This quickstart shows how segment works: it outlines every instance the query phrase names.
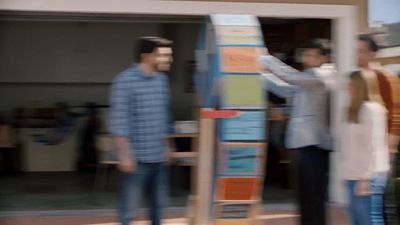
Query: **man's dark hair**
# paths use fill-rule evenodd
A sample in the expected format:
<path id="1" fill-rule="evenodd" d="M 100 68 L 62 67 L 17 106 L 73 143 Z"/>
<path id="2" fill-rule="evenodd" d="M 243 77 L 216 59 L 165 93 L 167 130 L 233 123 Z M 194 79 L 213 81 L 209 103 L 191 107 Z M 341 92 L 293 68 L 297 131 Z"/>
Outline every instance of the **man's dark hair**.
<path id="1" fill-rule="evenodd" d="M 359 37 L 358 35 L 358 40 L 361 41 L 366 42 L 368 45 L 369 49 L 373 52 L 377 52 L 379 49 L 379 48 L 377 44 L 371 36 L 367 35 L 360 35 Z"/>
<path id="2" fill-rule="evenodd" d="M 319 39 L 312 39 L 310 40 L 309 40 L 302 45 L 301 48 L 305 50 L 306 49 L 315 49 L 319 50 L 320 54 L 325 56 L 329 56 L 331 52 L 329 40 Z"/>
<path id="3" fill-rule="evenodd" d="M 137 42 L 137 44 L 135 52 L 136 59 L 139 61 L 141 60 L 141 55 L 145 53 L 151 53 L 155 51 L 158 47 L 170 47 L 172 44 L 172 42 L 166 39 L 161 38 L 157 37 L 141 37 Z"/>

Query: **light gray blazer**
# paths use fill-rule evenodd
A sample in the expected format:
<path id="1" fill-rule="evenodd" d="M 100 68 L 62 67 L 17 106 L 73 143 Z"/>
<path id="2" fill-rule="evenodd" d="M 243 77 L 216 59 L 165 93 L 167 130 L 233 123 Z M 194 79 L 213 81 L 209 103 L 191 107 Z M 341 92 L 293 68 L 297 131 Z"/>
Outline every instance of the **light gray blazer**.
<path id="1" fill-rule="evenodd" d="M 332 150 L 332 136 L 330 130 L 330 91 L 321 78 L 316 77 L 316 70 L 311 69 L 301 72 L 293 68 L 288 66 L 273 56 L 267 55 L 260 58 L 261 63 L 264 69 L 271 73 L 265 74 L 263 80 L 267 90 L 282 97 L 293 97 L 292 107 L 286 135 L 286 147 L 292 149 L 300 148 L 308 146 L 317 146 L 323 149 Z"/>

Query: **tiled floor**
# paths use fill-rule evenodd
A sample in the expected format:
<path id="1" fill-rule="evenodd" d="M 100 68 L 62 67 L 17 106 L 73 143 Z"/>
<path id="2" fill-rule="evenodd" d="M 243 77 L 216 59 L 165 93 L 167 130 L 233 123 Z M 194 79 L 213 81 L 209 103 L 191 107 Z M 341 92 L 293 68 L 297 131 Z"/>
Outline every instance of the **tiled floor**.
<path id="1" fill-rule="evenodd" d="M 0 182 L 0 225 L 114 225 L 116 221 L 115 212 L 115 206 L 119 183 L 118 174 L 112 174 L 108 188 L 99 190 L 94 188 L 94 173 L 31 173 L 29 174 L 20 174 L 16 176 L 1 177 Z M 290 191 L 273 185 L 267 185 L 264 190 L 263 202 L 267 204 L 265 214 L 261 217 L 266 224 L 275 225 L 291 225 L 295 224 L 296 216 L 294 212 L 293 199 L 292 195 Z M 171 180 L 174 188 L 170 191 L 170 206 L 166 213 L 171 220 L 166 220 L 167 224 L 185 224 L 185 208 L 187 201 L 189 191 L 184 179 L 185 175 L 175 171 Z M 340 210 L 334 209 L 332 210 L 335 225 L 344 225 L 344 213 Z M 141 216 L 139 219 L 143 221 L 137 225 L 144 224 L 146 217 Z M 143 208 L 139 214 L 144 215 L 145 211 Z"/>
<path id="2" fill-rule="evenodd" d="M 118 174 L 114 173 L 110 176 L 109 184 L 107 188 L 94 189 L 94 173 L 28 173 L 15 176 L 0 177 L 0 217 L 4 212 L 27 211 L 66 210 L 82 210 L 111 209 L 115 209 L 119 181 Z M 172 207 L 182 207 L 186 205 L 188 196 L 190 193 L 188 185 L 185 185 L 184 174 L 175 174 L 183 171 L 174 172 L 175 177 L 171 179 L 172 186 L 170 189 L 169 205 Z M 264 188 L 264 203 L 292 203 L 293 199 L 289 190 L 277 187 L 278 186 L 269 185 Z"/>
<path id="3" fill-rule="evenodd" d="M 29 216 L 24 216 L 17 218 L 0 218 L 0 224 L 3 225 L 119 225 L 116 222 L 115 215 L 110 213 L 95 214 L 78 216 L 79 215 L 71 216 L 51 216 L 53 217 L 37 216 L 33 217 Z M 262 224 L 269 225 L 295 225 L 298 217 L 293 211 L 270 211 L 264 213 L 260 218 Z M 336 208 L 331 208 L 329 215 L 330 220 L 329 225 L 346 225 L 348 224 L 344 210 Z M 170 214 L 168 219 L 164 220 L 163 224 L 176 225 L 184 225 L 188 224 L 187 219 L 184 218 L 182 214 Z M 138 221 L 136 221 L 131 225 L 149 225 L 148 221 L 145 220 L 145 217 L 140 217 Z"/>
<path id="4" fill-rule="evenodd" d="M 9 176 L 0 178 L 0 215 L 5 212 L 24 211 L 68 210 L 82 210 L 105 209 L 111 209 L 115 208 L 119 183 L 118 174 L 112 174 L 109 181 L 107 188 L 94 188 L 94 173 L 28 173 L 15 176 Z M 173 207 L 185 205 L 188 193 L 184 188 L 176 190 L 180 194 L 172 193 L 173 201 L 169 201 Z"/>

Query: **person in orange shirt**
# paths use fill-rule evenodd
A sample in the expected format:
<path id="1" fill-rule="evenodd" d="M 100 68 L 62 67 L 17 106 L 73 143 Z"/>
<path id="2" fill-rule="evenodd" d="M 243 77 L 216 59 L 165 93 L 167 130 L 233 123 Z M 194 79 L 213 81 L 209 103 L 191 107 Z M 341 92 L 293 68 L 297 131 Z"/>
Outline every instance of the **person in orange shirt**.
<path id="1" fill-rule="evenodd" d="M 381 98 L 388 112 L 388 126 L 389 152 L 390 150 L 392 161 L 397 152 L 397 146 L 399 142 L 400 128 L 400 80 L 395 76 L 386 72 L 376 61 L 376 54 L 379 49 L 375 41 L 370 37 L 366 35 L 361 35 L 358 39 L 358 64 L 361 73 L 365 79 L 368 79 L 378 83 Z M 371 191 L 373 202 L 373 208 L 371 215 L 373 222 L 372 224 L 384 224 L 386 219 L 386 224 L 398 224 L 398 217 L 396 208 L 386 208 L 386 213 L 385 215 L 383 204 L 383 199 L 390 199 L 394 197 L 394 190 L 390 188 L 390 184 L 385 192 L 386 180 L 386 178 L 390 176 L 388 174 L 385 179 L 372 180 L 371 187 Z M 386 205 L 390 205 L 395 206 L 394 202 Z M 385 197 L 383 198 L 383 193 L 385 193 Z"/>

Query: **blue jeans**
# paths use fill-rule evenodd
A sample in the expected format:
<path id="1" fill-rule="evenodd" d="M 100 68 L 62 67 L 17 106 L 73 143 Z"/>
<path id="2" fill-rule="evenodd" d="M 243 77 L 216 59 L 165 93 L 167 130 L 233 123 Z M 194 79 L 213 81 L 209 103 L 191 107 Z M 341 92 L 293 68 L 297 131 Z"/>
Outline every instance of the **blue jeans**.
<path id="1" fill-rule="evenodd" d="M 385 224 L 384 217 L 384 194 L 387 180 L 385 176 L 377 176 L 372 178 L 371 185 L 371 219 L 372 225 L 383 225 Z"/>
<path id="2" fill-rule="evenodd" d="M 150 217 L 153 225 L 161 225 L 162 208 L 165 206 L 165 201 L 167 196 L 166 167 L 163 163 L 138 163 L 136 171 L 132 173 L 122 173 L 122 189 L 119 196 L 118 215 L 121 225 L 128 225 L 134 219 L 135 213 L 139 205 L 144 200 L 140 198 L 145 194 L 149 194 L 150 212 Z"/>
<path id="3" fill-rule="evenodd" d="M 347 181 L 348 192 L 349 196 L 349 208 L 350 220 L 352 225 L 371 225 L 371 197 L 370 195 L 364 196 L 360 196 L 356 195 L 355 191 L 357 191 L 355 189 L 357 185 L 357 181 L 353 180 L 349 180 L 351 181 Z"/>

